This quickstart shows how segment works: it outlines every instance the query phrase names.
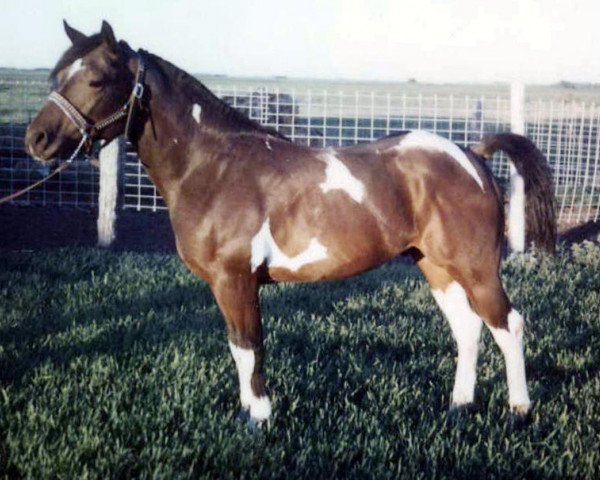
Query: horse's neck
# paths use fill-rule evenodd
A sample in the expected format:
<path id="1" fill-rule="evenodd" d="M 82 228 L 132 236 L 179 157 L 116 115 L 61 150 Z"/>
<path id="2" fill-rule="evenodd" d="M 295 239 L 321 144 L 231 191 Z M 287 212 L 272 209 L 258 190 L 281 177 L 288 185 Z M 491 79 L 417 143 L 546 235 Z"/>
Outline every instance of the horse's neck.
<path id="1" fill-rule="evenodd" d="M 146 73 L 146 88 L 149 95 L 147 111 L 144 115 L 145 119 L 141 135 L 137 138 L 136 147 L 138 155 L 148 172 L 151 178 L 166 199 L 171 185 L 178 182 L 188 169 L 191 158 L 190 152 L 194 152 L 194 161 L 203 157 L 201 135 L 199 131 L 201 117 L 204 109 L 201 101 L 187 102 L 177 97 L 178 92 L 164 84 L 162 79 L 158 78 L 158 74 L 151 70 Z M 194 108 L 193 103 L 197 103 L 198 107 Z"/>
<path id="2" fill-rule="evenodd" d="M 179 75 L 175 67 L 170 66 L 161 72 L 157 67 L 147 69 L 146 84 L 149 106 L 142 132 L 136 143 L 137 151 L 151 178 L 166 200 L 170 192 L 177 190 L 176 185 L 190 168 L 206 167 L 206 173 L 217 170 L 210 164 L 222 156 L 216 154 L 220 148 L 229 148 L 231 138 L 242 133 L 265 135 L 269 134 L 249 120 L 244 118 L 201 86 L 196 87 L 198 91 L 185 93 L 175 78 L 168 78 L 167 75 Z M 209 174 L 202 176 L 202 181 L 209 185 L 213 180 Z"/>

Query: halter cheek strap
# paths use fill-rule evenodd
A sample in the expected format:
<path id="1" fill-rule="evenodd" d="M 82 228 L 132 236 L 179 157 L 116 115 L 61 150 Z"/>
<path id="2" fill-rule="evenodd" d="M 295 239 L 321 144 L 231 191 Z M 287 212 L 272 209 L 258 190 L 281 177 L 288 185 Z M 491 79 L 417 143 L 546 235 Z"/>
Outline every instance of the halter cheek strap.
<path id="1" fill-rule="evenodd" d="M 128 101 L 129 107 L 124 133 L 124 136 L 128 139 L 130 138 L 129 134 L 134 108 L 137 102 L 141 102 L 144 92 L 144 83 L 146 70 L 142 56 L 141 51 L 138 51 L 138 66 L 134 86 Z"/>

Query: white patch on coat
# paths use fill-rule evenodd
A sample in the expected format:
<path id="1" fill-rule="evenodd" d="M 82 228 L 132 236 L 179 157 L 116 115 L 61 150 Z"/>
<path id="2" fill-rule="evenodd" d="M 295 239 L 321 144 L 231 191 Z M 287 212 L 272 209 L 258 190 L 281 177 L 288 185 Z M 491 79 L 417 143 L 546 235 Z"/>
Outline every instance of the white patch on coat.
<path id="1" fill-rule="evenodd" d="M 502 352 L 505 360 L 506 372 L 509 394 L 509 404 L 514 410 L 523 411 L 527 411 L 530 405 L 530 401 L 527 389 L 523 348 L 523 338 L 524 322 L 523 318 L 518 311 L 512 309 L 508 316 L 508 331 L 502 328 L 489 328 L 495 340 Z"/>
<path id="2" fill-rule="evenodd" d="M 240 390 L 240 399 L 242 407 L 249 410 L 251 418 L 260 422 L 268 419 L 271 414 L 271 404 L 268 396 L 257 397 L 254 393 L 251 386 L 251 381 L 255 365 L 255 355 L 252 350 L 242 348 L 229 341 L 229 347 L 237 368 Z"/>
<path id="3" fill-rule="evenodd" d="M 363 183 L 354 176 L 343 162 L 332 152 L 328 152 L 317 157 L 328 165 L 325 170 L 326 178 L 324 182 L 319 185 L 324 193 L 338 189 L 344 191 L 356 202 L 361 203 L 364 197 L 365 188 Z"/>
<path id="4" fill-rule="evenodd" d="M 265 141 L 265 145 L 267 149 L 271 151 L 273 150 L 268 137 L 267 138 Z"/>
<path id="5" fill-rule="evenodd" d="M 508 238 L 510 247 L 513 251 L 522 252 L 525 248 L 525 194 L 524 179 L 517 171 L 511 161 L 510 164 L 510 194 L 508 218 Z"/>
<path id="6" fill-rule="evenodd" d="M 482 320 L 471 308 L 465 291 L 459 283 L 451 282 L 445 290 L 432 289 L 432 294 L 448 321 L 457 344 L 458 354 L 454 387 L 452 395 L 452 404 L 458 406 L 473 402 L 476 379 L 476 369 L 480 334 L 482 325 Z"/>
<path id="7" fill-rule="evenodd" d="M 197 123 L 199 124 L 200 122 L 201 115 L 202 109 L 200 105 L 198 104 L 193 104 L 192 111 L 192 116 L 196 122 Z"/>
<path id="8" fill-rule="evenodd" d="M 263 224 L 261 228 L 253 238 L 251 242 L 251 271 L 253 272 L 266 261 L 267 267 L 278 267 L 285 268 L 293 272 L 299 270 L 302 266 L 322 260 L 327 258 L 327 249 L 321 244 L 317 238 L 312 238 L 308 246 L 304 251 L 293 257 L 286 255 L 277 245 L 271 233 L 269 219 L 267 219 Z"/>
<path id="9" fill-rule="evenodd" d="M 71 79 L 76 73 L 84 69 L 85 69 L 85 67 L 81 58 L 78 58 L 71 64 L 67 73 L 67 80 Z"/>
<path id="10" fill-rule="evenodd" d="M 177 138 L 173 138 L 173 143 L 177 145 L 178 143 L 178 139 Z"/>
<path id="11" fill-rule="evenodd" d="M 464 152 L 454 143 L 447 139 L 427 131 L 416 130 L 409 133 L 401 139 L 399 144 L 396 148 L 400 153 L 410 149 L 422 149 L 433 150 L 445 153 L 453 158 L 466 170 L 469 175 L 473 177 L 482 190 L 484 190 L 483 183 L 474 166 Z"/>

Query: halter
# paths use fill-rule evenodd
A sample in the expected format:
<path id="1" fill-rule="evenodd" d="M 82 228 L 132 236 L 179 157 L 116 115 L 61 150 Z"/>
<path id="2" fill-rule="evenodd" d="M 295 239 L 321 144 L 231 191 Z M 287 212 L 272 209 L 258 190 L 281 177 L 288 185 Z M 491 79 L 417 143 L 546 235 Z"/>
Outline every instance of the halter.
<path id="1" fill-rule="evenodd" d="M 90 147 L 95 135 L 105 128 L 126 116 L 127 118 L 124 134 L 126 138 L 129 138 L 129 131 L 134 108 L 137 101 L 142 99 L 144 92 L 144 80 L 145 68 L 142 57 L 141 52 L 138 52 L 138 65 L 134 85 L 131 93 L 127 101 L 122 107 L 105 118 L 91 125 L 74 105 L 62 95 L 55 91 L 50 93 L 48 100 L 54 103 L 75 126 L 78 130 L 82 137 L 77 147 L 65 163 L 71 163 L 76 157 L 84 146 Z"/>
<path id="2" fill-rule="evenodd" d="M 107 117 L 91 125 L 74 105 L 62 95 L 55 91 L 50 93 L 48 100 L 54 103 L 76 127 L 80 133 L 82 137 L 77 147 L 66 162 L 62 164 L 54 171 L 42 179 L 18 191 L 4 197 L 0 198 L 0 205 L 12 200 L 35 188 L 64 170 L 71 164 L 84 146 L 91 147 L 95 134 L 127 115 L 124 136 L 129 139 L 129 132 L 134 109 L 136 102 L 142 99 L 144 92 L 144 84 L 145 66 L 143 62 L 141 51 L 138 51 L 138 66 L 134 84 L 132 91 L 126 103 L 119 109 Z"/>

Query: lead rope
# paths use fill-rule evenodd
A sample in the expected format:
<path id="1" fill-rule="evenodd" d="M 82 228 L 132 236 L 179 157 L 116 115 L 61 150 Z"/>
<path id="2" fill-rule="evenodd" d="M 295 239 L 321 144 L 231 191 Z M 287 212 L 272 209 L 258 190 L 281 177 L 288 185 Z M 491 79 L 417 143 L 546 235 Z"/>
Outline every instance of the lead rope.
<path id="1" fill-rule="evenodd" d="M 22 189 L 7 196 L 0 198 L 0 205 L 4 203 L 8 202 L 24 194 L 42 184 L 48 180 L 64 170 L 69 167 L 69 166 L 76 157 L 90 136 L 86 134 L 82 136 L 82 138 L 78 146 L 69 159 L 62 164 L 50 174 L 36 182 Z"/>
<path id="2" fill-rule="evenodd" d="M 95 131 L 97 132 L 127 115 L 127 119 L 124 133 L 126 138 L 129 138 L 129 130 L 134 108 L 136 101 L 140 101 L 144 92 L 144 87 L 143 83 L 145 71 L 145 67 L 142 60 L 141 52 L 138 52 L 138 66 L 134 86 L 131 94 L 127 102 L 118 110 L 104 119 L 92 125 L 88 123 L 80 112 L 63 96 L 57 92 L 53 92 L 49 95 L 48 100 L 55 104 L 76 127 L 82 136 L 81 140 L 75 150 L 68 159 L 50 174 L 38 181 L 22 189 L 7 196 L 0 198 L 0 205 L 15 199 L 42 184 L 67 168 L 74 160 L 91 137 L 91 133 Z"/>
<path id="3" fill-rule="evenodd" d="M 35 188 L 48 180 L 67 168 L 71 163 L 63 163 L 55 170 L 50 174 L 42 179 L 16 192 L 4 197 L 0 199 L 0 204 L 10 201 L 14 199 Z"/>

